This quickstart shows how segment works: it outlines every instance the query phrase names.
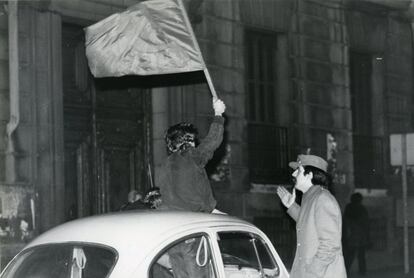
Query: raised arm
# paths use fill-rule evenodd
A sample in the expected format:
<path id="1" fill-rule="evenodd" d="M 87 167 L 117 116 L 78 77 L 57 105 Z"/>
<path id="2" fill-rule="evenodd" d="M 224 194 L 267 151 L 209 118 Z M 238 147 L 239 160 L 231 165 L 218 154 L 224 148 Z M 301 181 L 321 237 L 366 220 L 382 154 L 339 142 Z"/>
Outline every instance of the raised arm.
<path id="1" fill-rule="evenodd" d="M 296 222 L 297 220 L 299 215 L 300 207 L 295 201 L 296 195 L 296 190 L 297 189 L 293 188 L 292 194 L 286 189 L 284 187 L 280 186 L 277 189 L 277 193 L 283 205 L 288 208 L 287 212 Z"/>
<path id="2" fill-rule="evenodd" d="M 215 116 L 211 125 L 209 131 L 207 135 L 200 143 L 196 148 L 193 154 L 195 162 L 201 167 L 204 167 L 207 163 L 212 157 L 215 151 L 220 145 L 222 143 L 224 130 L 224 118 L 221 116 L 224 112 L 226 107 L 223 101 L 219 99 L 213 100 L 213 105 Z"/>

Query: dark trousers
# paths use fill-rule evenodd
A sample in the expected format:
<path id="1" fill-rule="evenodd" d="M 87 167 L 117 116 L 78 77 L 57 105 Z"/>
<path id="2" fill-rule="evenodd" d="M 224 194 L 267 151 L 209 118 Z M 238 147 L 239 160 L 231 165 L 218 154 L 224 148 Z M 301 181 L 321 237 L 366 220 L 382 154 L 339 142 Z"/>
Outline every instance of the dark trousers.
<path id="1" fill-rule="evenodd" d="M 358 269 L 360 274 L 365 274 L 366 272 L 365 246 L 349 246 L 346 248 L 345 255 L 345 264 L 348 275 L 351 267 L 355 257 L 355 255 L 357 255 L 358 263 Z"/>

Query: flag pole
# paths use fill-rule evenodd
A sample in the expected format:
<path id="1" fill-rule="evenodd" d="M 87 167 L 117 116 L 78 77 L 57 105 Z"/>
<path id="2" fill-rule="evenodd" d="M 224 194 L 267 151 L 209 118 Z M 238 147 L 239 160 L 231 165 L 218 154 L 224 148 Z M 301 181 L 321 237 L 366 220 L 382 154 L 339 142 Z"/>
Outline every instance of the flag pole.
<path id="1" fill-rule="evenodd" d="M 150 185 L 151 189 L 155 187 L 154 186 L 153 181 L 151 167 L 149 162 L 148 164 L 148 176 L 150 181 Z"/>
<path id="2" fill-rule="evenodd" d="M 210 91 L 212 95 L 213 99 L 218 99 L 218 97 L 212 82 L 210 74 L 206 66 L 204 69 L 204 73 L 206 77 L 207 82 L 210 89 Z"/>
<path id="3" fill-rule="evenodd" d="M 218 97 L 214 87 L 212 81 L 210 74 L 207 68 L 203 58 L 201 54 L 201 51 L 198 43 L 196 39 L 191 25 L 185 8 L 183 4 L 182 0 L 177 0 L 180 8 L 183 12 L 184 20 L 190 33 L 191 37 L 195 47 L 200 55 L 200 57 L 203 63 L 204 67 L 204 72 L 209 88 L 212 95 L 213 99 L 218 99 Z"/>

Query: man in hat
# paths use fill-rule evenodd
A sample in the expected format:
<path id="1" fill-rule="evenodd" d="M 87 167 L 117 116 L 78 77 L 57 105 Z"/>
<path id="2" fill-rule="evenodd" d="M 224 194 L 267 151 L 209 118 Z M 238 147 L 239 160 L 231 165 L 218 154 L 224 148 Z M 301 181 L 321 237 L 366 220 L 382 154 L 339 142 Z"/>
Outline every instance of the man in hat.
<path id="1" fill-rule="evenodd" d="M 296 252 L 290 275 L 291 278 L 342 278 L 346 277 L 346 272 L 345 268 L 341 242 L 342 220 L 340 208 L 336 200 L 328 190 L 324 189 L 328 184 L 327 162 L 320 157 L 313 155 L 299 155 L 296 162 L 290 162 L 289 166 L 294 169 L 293 176 L 295 180 L 295 184 L 292 194 L 283 187 L 278 187 L 277 192 L 284 206 L 288 208 L 287 213 L 296 221 L 297 241 L 297 245 Z M 296 189 L 303 193 L 301 205 L 295 203 Z"/>

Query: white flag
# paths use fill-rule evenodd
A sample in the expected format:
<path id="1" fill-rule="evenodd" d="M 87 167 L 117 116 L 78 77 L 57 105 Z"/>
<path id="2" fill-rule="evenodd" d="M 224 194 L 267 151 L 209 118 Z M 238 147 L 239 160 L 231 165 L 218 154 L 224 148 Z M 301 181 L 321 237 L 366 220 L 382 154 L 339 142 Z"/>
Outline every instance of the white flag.
<path id="1" fill-rule="evenodd" d="M 150 0 L 142 2 L 129 8 L 123 12 L 114 14 L 85 29 L 86 39 L 86 54 L 92 74 L 96 77 L 112 77 L 127 75 L 147 75 L 177 73 L 205 70 L 205 65 L 197 43 L 195 39 L 184 8 L 180 0 Z"/>

